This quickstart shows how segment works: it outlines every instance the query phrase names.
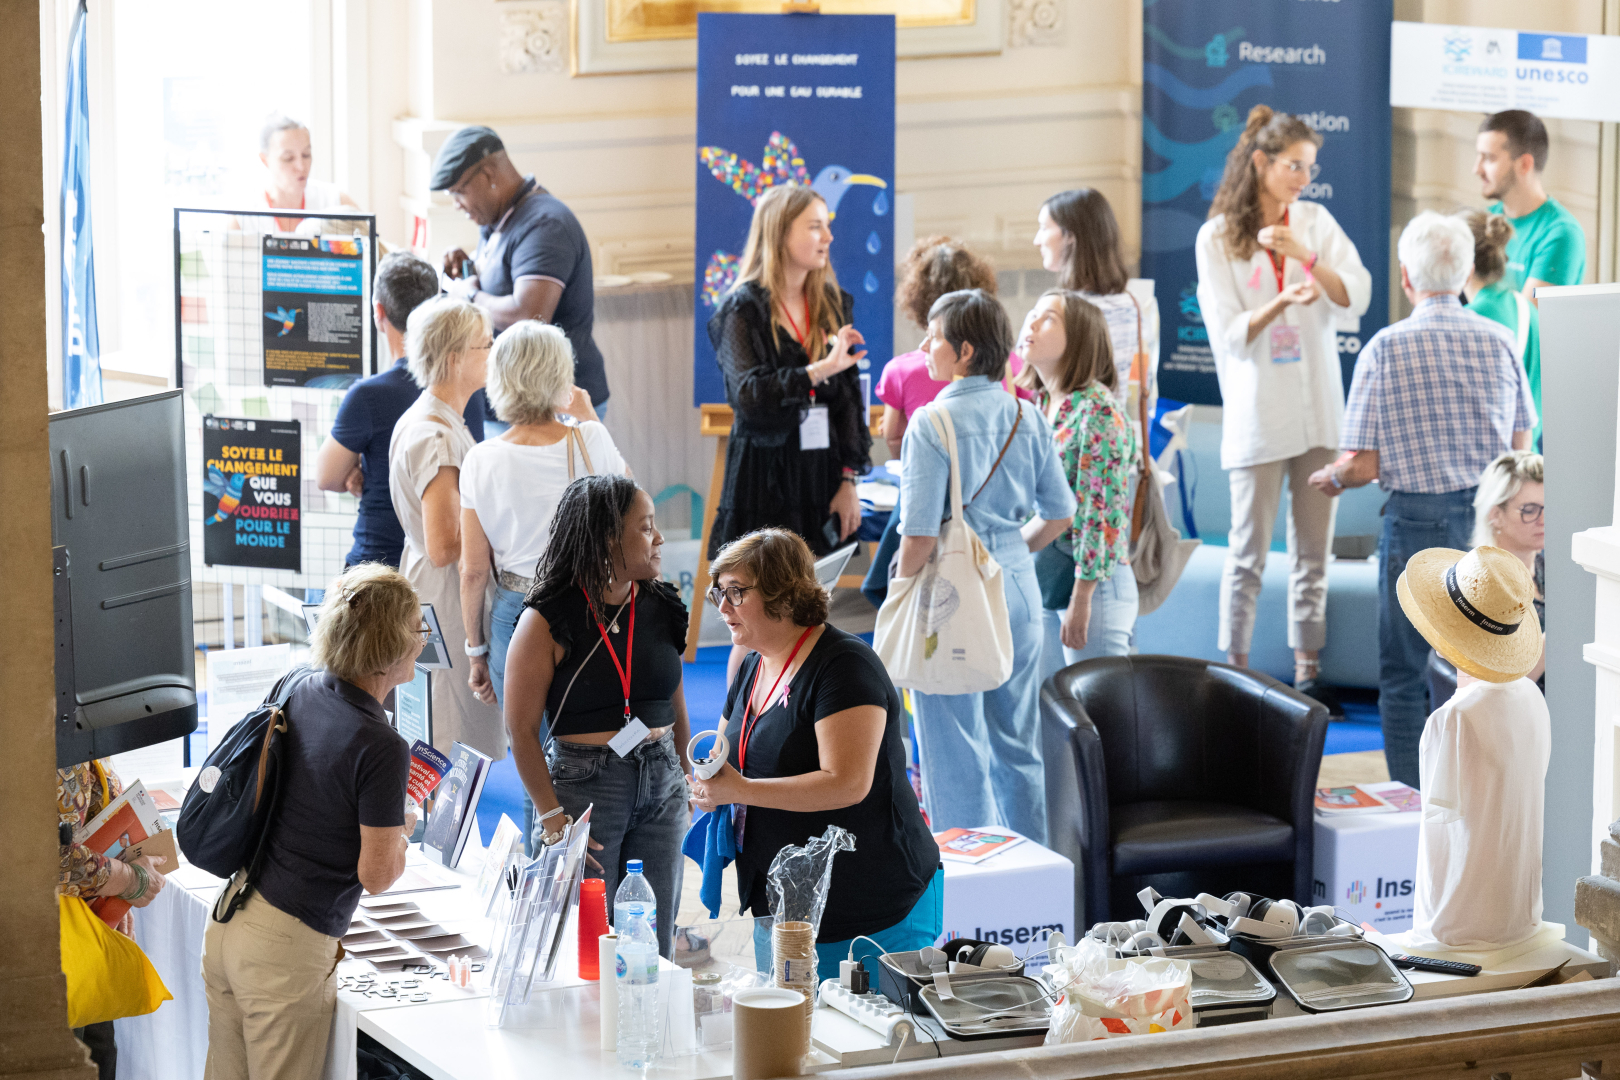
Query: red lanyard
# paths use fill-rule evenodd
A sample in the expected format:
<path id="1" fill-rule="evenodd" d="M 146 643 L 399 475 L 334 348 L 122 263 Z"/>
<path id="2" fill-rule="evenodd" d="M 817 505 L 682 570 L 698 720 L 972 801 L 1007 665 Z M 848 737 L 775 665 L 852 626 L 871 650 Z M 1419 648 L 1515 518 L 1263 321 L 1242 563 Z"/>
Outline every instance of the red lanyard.
<path id="1" fill-rule="evenodd" d="M 750 725 L 750 716 L 753 712 L 754 700 L 754 693 L 760 668 L 763 666 L 763 653 L 751 680 L 742 725 L 738 753 L 738 768 L 740 773 L 745 767 L 746 752 L 751 735 L 762 713 L 769 710 L 777 689 L 803 644 L 815 627 L 808 627 L 801 635 L 768 693 L 766 699 L 767 705 L 761 714 L 753 714 L 753 723 Z"/>
<path id="2" fill-rule="evenodd" d="M 796 341 L 804 348 L 807 340 L 807 331 L 809 323 L 808 316 L 808 304 L 806 304 L 806 311 L 807 321 L 805 330 L 801 331 L 785 303 L 781 307 L 782 314 L 790 328 L 790 332 Z M 816 393 L 813 384 L 809 393 L 810 400 L 813 406 L 816 398 Z"/>
<path id="3" fill-rule="evenodd" d="M 1279 294 L 1283 291 L 1285 274 L 1286 256 L 1281 256 L 1274 251 L 1267 250 L 1267 254 L 1272 266 Z M 1287 226 L 1289 221 L 1289 210 L 1285 207 L 1282 225 Z"/>
<path id="4" fill-rule="evenodd" d="M 585 592 L 587 602 L 602 638 L 620 678 L 624 696 L 624 721 L 627 725 L 631 719 L 630 697 L 631 685 L 631 671 L 633 663 L 633 648 L 636 612 L 635 604 L 636 594 L 636 586 L 633 581 L 629 604 L 630 611 L 628 636 L 625 661 L 622 665 L 617 656 L 591 600 L 589 593 Z"/>

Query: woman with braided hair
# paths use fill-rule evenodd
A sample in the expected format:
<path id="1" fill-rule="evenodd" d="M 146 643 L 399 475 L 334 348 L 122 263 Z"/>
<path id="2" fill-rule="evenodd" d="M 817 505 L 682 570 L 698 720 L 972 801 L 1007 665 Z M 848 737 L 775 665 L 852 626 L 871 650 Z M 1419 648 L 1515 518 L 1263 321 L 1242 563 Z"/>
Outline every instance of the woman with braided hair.
<path id="1" fill-rule="evenodd" d="M 689 732 L 681 668 L 688 613 L 675 588 L 660 579 L 662 537 L 655 524 L 652 497 L 623 475 L 589 475 L 569 484 L 557 505 L 549 541 L 510 644 L 505 675 L 504 717 L 515 763 L 534 809 L 531 837 L 534 847 L 557 842 L 565 824 L 593 805 L 588 873 L 605 879 L 607 895 L 614 896 L 628 860 L 640 860 L 657 901 L 656 929 L 661 954 L 668 957 L 679 894 L 682 841 L 690 822 L 685 781 Z"/>

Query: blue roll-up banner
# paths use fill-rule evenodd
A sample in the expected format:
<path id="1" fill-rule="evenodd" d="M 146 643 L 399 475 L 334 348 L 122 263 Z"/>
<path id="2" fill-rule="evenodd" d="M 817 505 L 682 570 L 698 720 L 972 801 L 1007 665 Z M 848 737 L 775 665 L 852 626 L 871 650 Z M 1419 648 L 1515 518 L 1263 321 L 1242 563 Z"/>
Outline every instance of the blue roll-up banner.
<path id="1" fill-rule="evenodd" d="M 1325 205 L 1349 235 L 1373 277 L 1370 307 L 1357 325 L 1340 325 L 1340 358 L 1347 387 L 1362 343 L 1387 322 L 1391 138 L 1389 39 L 1393 0 L 1217 0 L 1144 0 L 1142 275 L 1155 280 L 1163 322 L 1159 389 L 1165 398 L 1202 404 L 1221 403 L 1212 355 L 1196 298 L 1195 237 L 1208 212 L 1228 154 L 1241 135 L 1249 109 L 1258 103 L 1302 116 L 1325 140 L 1317 156 L 1322 171 L 1301 197 Z"/>
<path id="2" fill-rule="evenodd" d="M 855 297 L 854 325 L 866 339 L 872 386 L 888 357 L 892 340 L 895 20 L 892 15 L 774 15 L 699 13 L 697 103 L 694 370 L 694 404 L 725 402 L 725 388 L 706 329 L 718 302 L 735 279 L 756 200 L 769 187 L 795 182 L 815 187 L 833 213 L 831 261 L 841 286 Z"/>
<path id="3" fill-rule="evenodd" d="M 81 0 L 72 26 L 67 57 L 64 156 L 60 193 L 63 404 L 67 410 L 101 404 L 103 397 L 94 273 L 90 189 L 88 93 L 87 88 L 87 9 Z"/>

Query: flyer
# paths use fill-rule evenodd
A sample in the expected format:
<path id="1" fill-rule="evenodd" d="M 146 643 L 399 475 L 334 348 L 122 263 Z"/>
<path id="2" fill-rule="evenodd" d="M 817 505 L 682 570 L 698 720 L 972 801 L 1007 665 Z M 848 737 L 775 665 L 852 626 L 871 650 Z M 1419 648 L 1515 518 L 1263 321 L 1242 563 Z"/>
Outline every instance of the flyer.
<path id="1" fill-rule="evenodd" d="M 298 421 L 214 417 L 204 416 L 203 445 L 203 523 L 205 564 L 301 571 L 301 427 Z"/>
<path id="2" fill-rule="evenodd" d="M 363 374 L 362 341 L 366 325 L 364 290 L 365 274 L 361 241 L 355 238 L 266 236 L 263 240 L 263 356 L 264 384 L 268 386 L 299 386 L 342 390 Z"/>

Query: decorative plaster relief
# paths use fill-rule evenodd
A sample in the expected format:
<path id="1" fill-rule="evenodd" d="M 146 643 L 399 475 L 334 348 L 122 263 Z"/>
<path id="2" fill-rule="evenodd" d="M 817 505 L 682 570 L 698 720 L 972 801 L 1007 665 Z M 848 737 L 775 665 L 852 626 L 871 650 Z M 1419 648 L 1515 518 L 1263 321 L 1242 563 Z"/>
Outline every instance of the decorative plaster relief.
<path id="1" fill-rule="evenodd" d="M 502 70 L 510 74 L 562 69 L 565 58 L 568 36 L 568 16 L 562 3 L 547 3 L 542 6 L 502 12 L 499 49 Z"/>
<path id="2" fill-rule="evenodd" d="M 1063 0 L 1008 0 L 1010 20 L 1008 46 L 1047 45 L 1057 45 L 1063 41 Z"/>

